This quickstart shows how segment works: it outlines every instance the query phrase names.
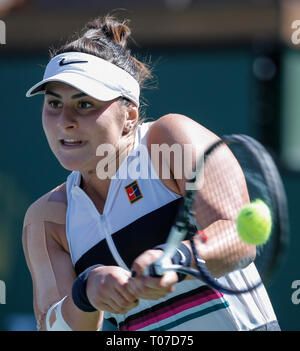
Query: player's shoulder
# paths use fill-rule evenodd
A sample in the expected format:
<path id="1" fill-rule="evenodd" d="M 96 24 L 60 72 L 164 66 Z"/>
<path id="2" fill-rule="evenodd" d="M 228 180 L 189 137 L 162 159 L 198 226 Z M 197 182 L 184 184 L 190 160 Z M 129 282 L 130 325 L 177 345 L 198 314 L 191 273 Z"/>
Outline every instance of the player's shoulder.
<path id="1" fill-rule="evenodd" d="M 202 137 L 205 139 L 216 140 L 216 135 L 211 131 L 194 119 L 182 114 L 173 113 L 169 113 L 160 117 L 150 125 L 147 138 L 149 143 L 164 143 L 162 142 L 171 143 L 184 141 L 191 136 L 196 136 L 196 138 Z"/>
<path id="2" fill-rule="evenodd" d="M 161 116 L 151 123 L 150 128 L 153 129 L 166 128 L 170 128 L 175 127 L 183 123 L 195 123 L 195 121 L 186 115 L 174 113 L 170 113 Z"/>
<path id="3" fill-rule="evenodd" d="M 60 224 L 65 224 L 65 219 L 67 207 L 66 184 L 67 183 L 63 183 L 48 192 L 40 197 L 31 204 L 27 209 L 24 219 L 23 227 L 30 224 L 37 222 L 48 221 Z"/>

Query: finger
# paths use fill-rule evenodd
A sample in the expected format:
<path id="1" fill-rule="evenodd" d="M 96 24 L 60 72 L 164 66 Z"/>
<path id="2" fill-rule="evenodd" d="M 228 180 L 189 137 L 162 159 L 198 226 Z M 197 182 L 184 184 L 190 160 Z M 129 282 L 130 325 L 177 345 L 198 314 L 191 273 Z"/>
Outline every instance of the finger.
<path id="1" fill-rule="evenodd" d="M 139 295 L 139 299 L 150 300 L 155 300 L 166 297 L 169 293 L 170 292 L 165 292 L 161 290 L 160 291 L 156 291 L 152 290 Z"/>
<path id="2" fill-rule="evenodd" d="M 133 295 L 131 299 L 127 299 L 124 295 L 122 291 L 118 291 L 118 288 L 116 288 L 111 294 L 110 300 L 112 300 L 116 306 L 118 306 L 119 309 L 125 309 L 130 305 L 136 300 L 136 297 L 134 296 Z"/>
<path id="3" fill-rule="evenodd" d="M 160 281 L 161 287 L 165 287 L 168 288 L 172 286 L 178 282 L 178 276 L 176 272 L 174 271 L 167 271 L 162 277 Z"/>
<path id="4" fill-rule="evenodd" d="M 127 283 L 122 286 L 116 288 L 117 291 L 124 300 L 129 304 L 133 302 L 138 299 L 137 298 L 136 295 L 132 289 L 130 289 L 130 285 Z"/>
<path id="5" fill-rule="evenodd" d="M 178 277 L 176 273 L 172 271 L 170 271 L 165 273 L 162 277 L 158 278 L 147 276 L 149 277 L 145 277 L 144 282 L 145 287 L 155 289 L 164 289 L 168 290 L 171 287 L 178 282 Z"/>
<path id="6" fill-rule="evenodd" d="M 98 309 L 103 311 L 111 313 L 118 314 L 118 310 L 114 307 L 112 306 L 110 302 L 106 303 L 102 303 L 99 307 Z"/>
<path id="7" fill-rule="evenodd" d="M 136 297 L 136 298 L 138 297 L 144 292 L 145 288 L 144 282 L 144 277 L 141 277 L 137 278 L 131 278 L 129 279 L 127 284 L 126 285 L 126 290 L 132 295 Z"/>
<path id="8" fill-rule="evenodd" d="M 174 286 L 170 286 L 170 287 L 162 289 L 146 288 L 138 295 L 139 300 L 140 299 L 157 299 L 162 298 L 173 292 L 175 289 L 175 287 Z"/>
<path id="9" fill-rule="evenodd" d="M 120 304 L 116 303 L 116 301 L 112 299 L 109 299 L 104 302 L 101 303 L 98 307 L 98 309 L 112 313 L 119 314 L 124 314 L 128 312 L 130 310 L 136 307 L 139 303 L 138 299 L 133 302 L 132 303 L 121 306 Z"/>
<path id="10" fill-rule="evenodd" d="M 140 299 L 157 299 L 165 296 L 174 290 L 174 286 L 170 286 L 163 288 L 161 288 L 158 283 L 152 284 L 147 284 L 151 286 L 146 286 L 144 282 L 148 279 L 150 278 L 145 278 L 133 278 L 129 280 L 128 285 L 128 289 L 136 296 Z M 155 278 L 151 278 L 149 279 L 157 279 Z"/>
<path id="11" fill-rule="evenodd" d="M 160 250 L 148 250 L 135 259 L 132 266 L 131 271 L 134 276 L 142 276 L 145 269 L 152 263 L 160 257 L 164 253 Z"/>
<path id="12" fill-rule="evenodd" d="M 126 306 L 115 308 L 115 312 L 113 313 L 121 314 L 125 314 L 132 309 L 138 306 L 139 302 L 139 301 L 137 298 L 135 301 L 131 303 L 126 305 Z"/>
<path id="13" fill-rule="evenodd" d="M 130 278 L 127 285 L 128 290 L 133 294 L 139 298 L 146 298 L 148 299 L 152 297 L 156 299 L 165 296 L 173 291 L 174 291 L 174 285 L 178 280 L 176 272 L 167 272 L 162 278 L 144 277 Z"/>

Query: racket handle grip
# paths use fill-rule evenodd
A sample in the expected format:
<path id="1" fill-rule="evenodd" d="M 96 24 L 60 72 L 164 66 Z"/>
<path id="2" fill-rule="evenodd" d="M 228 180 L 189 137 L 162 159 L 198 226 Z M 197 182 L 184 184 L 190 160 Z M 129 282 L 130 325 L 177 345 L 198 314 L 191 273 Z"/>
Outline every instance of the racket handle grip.
<path id="1" fill-rule="evenodd" d="M 147 275 L 151 276 L 152 277 L 161 277 L 161 274 L 158 274 L 157 269 L 157 265 L 153 264 L 152 264 L 148 266 L 147 269 Z"/>
<path id="2" fill-rule="evenodd" d="M 146 267 L 146 268 L 143 273 L 144 276 L 159 277 L 163 276 L 165 270 L 163 270 L 162 260 L 161 259 L 157 259 L 159 260 L 153 262 L 153 263 Z"/>

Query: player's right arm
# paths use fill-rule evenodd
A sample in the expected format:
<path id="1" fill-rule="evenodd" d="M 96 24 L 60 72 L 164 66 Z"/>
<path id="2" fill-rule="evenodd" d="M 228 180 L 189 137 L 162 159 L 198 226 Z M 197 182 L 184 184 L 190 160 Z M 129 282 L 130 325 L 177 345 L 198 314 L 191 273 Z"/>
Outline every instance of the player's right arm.
<path id="1" fill-rule="evenodd" d="M 63 185 L 45 195 L 30 206 L 25 216 L 23 230 L 23 247 L 28 267 L 30 271 L 33 284 L 34 308 L 38 329 L 43 330 L 99 330 L 103 322 L 103 311 L 114 313 L 124 314 L 138 304 L 137 298 L 125 289 L 131 274 L 120 267 L 112 266 L 102 266 L 94 268 L 89 274 L 86 286 L 86 294 L 93 307 L 98 310 L 94 312 L 84 312 L 74 304 L 72 296 L 72 289 L 76 276 L 70 254 L 65 232 L 66 204 L 65 191 Z"/>
<path id="2" fill-rule="evenodd" d="M 65 222 L 66 204 L 59 201 L 49 201 L 51 193 L 44 196 L 31 205 L 25 215 L 22 241 L 27 264 L 31 274 L 33 286 L 33 298 L 34 310 L 37 321 L 37 328 L 40 330 L 50 330 L 54 326 L 67 330 L 96 330 L 101 327 L 103 319 L 103 311 L 89 312 L 84 312 L 77 308 L 72 299 L 72 286 L 76 276 L 63 232 L 65 227 Z M 62 301 L 61 308 L 63 321 L 59 320 L 58 310 L 54 308 L 51 313 L 48 313 L 49 309 L 56 303 Z"/>

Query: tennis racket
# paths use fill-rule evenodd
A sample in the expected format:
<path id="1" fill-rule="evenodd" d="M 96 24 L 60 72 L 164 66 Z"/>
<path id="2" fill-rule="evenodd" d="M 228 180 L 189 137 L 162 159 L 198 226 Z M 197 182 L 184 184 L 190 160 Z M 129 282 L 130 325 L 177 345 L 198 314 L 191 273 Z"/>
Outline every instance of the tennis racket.
<path id="1" fill-rule="evenodd" d="M 255 289 L 263 283 L 269 282 L 281 263 L 288 244 L 289 226 L 287 200 L 283 185 L 277 168 L 271 156 L 263 146 L 256 140 L 246 135 L 233 135 L 224 136 L 208 148 L 198 162 L 192 179 L 187 184 L 187 190 L 180 204 L 176 219 L 170 231 L 162 257 L 147 267 L 146 274 L 153 276 L 162 276 L 166 271 L 173 270 L 199 279 L 215 289 L 226 294 L 239 294 L 248 292 Z M 238 236 L 236 221 L 239 213 L 243 206 L 255 199 L 261 199 L 268 205 L 272 216 L 272 229 L 270 237 L 266 243 L 256 247 L 255 264 L 255 273 L 250 273 L 250 278 L 246 277 L 242 287 L 231 278 L 232 272 L 216 278 L 218 268 L 213 269 L 198 256 L 196 238 L 200 239 L 202 249 L 209 248 L 211 254 L 220 258 L 220 265 L 226 265 L 226 257 L 230 262 L 233 273 L 248 267 L 253 260 L 248 257 L 235 259 L 236 253 L 250 247 Z M 172 264 L 168 264 L 183 240 L 189 240 L 197 269 Z M 218 221 L 222 213 L 222 208 L 226 208 L 232 220 L 224 220 Z M 218 227 L 219 225 L 219 234 L 224 231 L 224 235 L 218 235 Z"/>

